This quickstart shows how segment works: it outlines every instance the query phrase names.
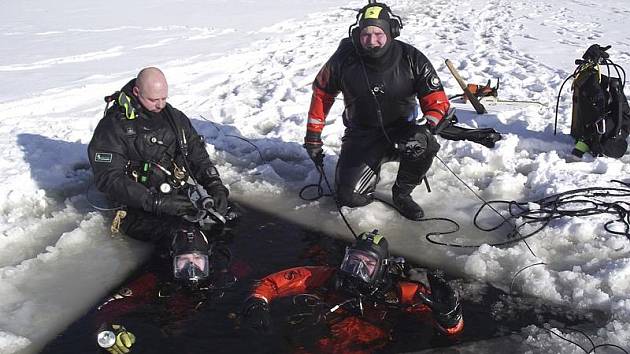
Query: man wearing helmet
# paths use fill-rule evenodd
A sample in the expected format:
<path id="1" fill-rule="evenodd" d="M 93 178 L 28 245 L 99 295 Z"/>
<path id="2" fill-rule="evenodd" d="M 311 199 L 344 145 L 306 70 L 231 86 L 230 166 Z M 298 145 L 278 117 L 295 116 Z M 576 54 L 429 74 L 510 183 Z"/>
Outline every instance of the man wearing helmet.
<path id="1" fill-rule="evenodd" d="M 203 285 L 207 281 L 210 271 L 209 254 L 211 249 L 206 235 L 201 231 L 196 228 L 178 230 L 174 236 L 171 246 L 171 255 L 173 258 L 173 276 L 175 280 L 180 282 L 189 288 L 196 289 Z"/>
<path id="2" fill-rule="evenodd" d="M 433 272 L 427 273 L 427 282 L 415 282 L 407 279 L 402 269 L 402 260 L 389 257 L 387 240 L 375 231 L 361 234 L 353 246 L 347 248 L 341 265 L 337 268 L 322 266 L 307 266 L 288 269 L 267 276 L 258 282 L 243 307 L 242 318 L 246 325 L 258 331 L 269 332 L 273 326 L 270 314 L 270 305 L 274 300 L 293 297 L 292 301 L 297 307 L 302 301 L 308 309 L 300 314 L 299 318 L 290 317 L 283 322 L 316 325 L 324 322 L 332 335 L 318 338 L 312 350 L 322 352 L 345 352 L 358 347 L 373 350 L 381 348 L 386 344 L 397 315 L 406 314 L 422 319 L 428 318 L 440 334 L 450 336 L 463 332 L 462 311 L 458 295 L 441 276 Z"/>
<path id="3" fill-rule="evenodd" d="M 373 201 L 373 192 L 378 181 L 381 164 L 390 161 L 400 161 L 397 178 L 392 188 L 393 203 L 403 216 L 412 220 L 418 220 L 424 217 L 423 209 L 411 198 L 411 191 L 418 185 L 429 169 L 440 146 L 432 134 L 448 112 L 450 106 L 437 73 L 425 55 L 412 46 L 394 39 L 399 35 L 402 24 L 400 17 L 394 15 L 386 4 L 371 3 L 359 11 L 356 24 L 352 26 L 348 38 L 343 39 L 336 51 L 318 73 L 313 84 L 313 94 L 308 115 L 307 130 L 303 145 L 318 168 L 323 166 L 322 133 L 326 118 L 337 95 L 342 92 L 345 105 L 343 121 L 346 128 L 337 165 L 335 184 L 338 203 L 351 207 L 362 206 Z M 418 103 L 423 113 L 418 114 Z"/>
<path id="4" fill-rule="evenodd" d="M 96 335 L 97 344 L 112 354 L 127 353 L 135 343 L 134 326 L 128 323 L 129 319 L 141 317 L 144 322 L 156 322 L 157 327 L 166 322 L 171 330 L 175 330 L 180 322 L 188 318 L 198 309 L 201 304 L 214 297 L 222 297 L 222 291 L 235 283 L 235 277 L 228 273 L 230 250 L 217 240 L 209 240 L 204 233 L 194 226 L 179 228 L 172 236 L 169 252 L 164 252 L 161 257 L 149 263 L 144 272 L 110 297 L 97 309 L 95 321 L 98 327 Z M 159 328 L 163 332 L 169 332 L 167 328 Z"/>

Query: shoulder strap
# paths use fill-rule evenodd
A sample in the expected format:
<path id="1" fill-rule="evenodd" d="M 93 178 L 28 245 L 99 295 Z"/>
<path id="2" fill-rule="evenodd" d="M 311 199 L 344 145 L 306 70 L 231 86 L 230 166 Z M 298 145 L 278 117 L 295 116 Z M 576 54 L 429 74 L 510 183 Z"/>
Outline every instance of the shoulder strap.
<path id="1" fill-rule="evenodd" d="M 186 160 L 188 156 L 188 146 L 186 138 L 185 131 L 183 127 L 179 125 L 177 120 L 174 116 L 172 112 L 172 108 L 167 104 L 164 109 L 164 111 L 167 121 L 175 133 L 175 137 L 179 148 L 183 155 L 184 161 L 188 162 Z"/>

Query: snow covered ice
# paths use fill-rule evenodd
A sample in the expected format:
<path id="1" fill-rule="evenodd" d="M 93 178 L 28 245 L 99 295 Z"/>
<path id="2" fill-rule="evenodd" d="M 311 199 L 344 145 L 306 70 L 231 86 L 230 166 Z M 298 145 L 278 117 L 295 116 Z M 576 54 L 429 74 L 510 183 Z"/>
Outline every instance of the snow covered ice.
<path id="1" fill-rule="evenodd" d="M 329 198 L 307 203 L 296 197 L 300 188 L 319 177 L 301 146 L 314 76 L 335 49 L 364 2 L 284 0 L 270 2 L 230 1 L 114 1 L 98 3 L 70 0 L 53 4 L 40 0 L 26 0 L 4 3 L 0 24 L 0 150 L 0 329 L 0 353 L 36 352 L 106 293 L 149 253 L 147 247 L 124 237 L 111 237 L 108 215 L 92 209 L 84 196 L 91 177 L 85 149 L 104 108 L 102 97 L 116 91 L 145 66 L 156 65 L 164 71 L 171 87 L 169 102 L 187 114 L 208 143 L 207 148 L 235 200 L 273 211 L 280 216 L 346 238 L 351 238 Z M 456 104 L 460 121 L 467 126 L 493 127 L 505 135 L 493 150 L 467 142 L 441 141 L 440 158 L 483 198 L 530 201 L 563 191 L 591 186 L 610 186 L 610 179 L 628 181 L 630 155 L 616 159 L 586 157 L 577 163 L 571 159 L 572 140 L 568 135 L 571 111 L 571 92 L 565 88 L 560 99 L 559 135 L 553 136 L 554 105 L 561 83 L 574 70 L 574 62 L 590 44 L 612 45 L 611 58 L 626 69 L 630 68 L 630 33 L 627 28 L 630 11 L 627 0 L 591 1 L 419 1 L 397 0 L 386 2 L 405 22 L 400 39 L 414 45 L 429 57 L 441 77 L 448 96 L 461 92 L 443 62 L 447 58 L 454 62 L 464 79 L 477 84 L 500 78 L 499 99 L 540 101 L 543 105 L 488 105 L 488 115 L 476 115 L 470 105 Z M 523 271 L 514 281 L 520 292 L 545 302 L 563 304 L 577 310 L 600 310 L 609 316 L 604 325 L 587 332 L 596 344 L 611 343 L 630 351 L 630 240 L 603 229 L 606 216 L 557 220 L 527 242 L 533 253 L 522 242 L 504 249 L 485 245 L 477 249 L 457 249 L 431 245 L 423 235 L 449 226 L 436 222 L 412 223 L 379 202 L 362 208 L 344 210 L 356 230 L 378 229 L 387 236 L 393 251 L 425 265 L 445 268 L 449 273 L 509 288 L 516 272 L 534 263 L 546 263 Z M 471 244 L 503 241 L 505 233 L 481 233 L 470 222 L 481 202 L 437 160 L 428 174 L 433 193 L 420 186 L 412 194 L 432 217 L 448 216 L 458 221 L 463 229 L 450 241 Z M 536 326 L 528 326 L 507 342 L 513 352 L 580 353 L 581 349 Z M 343 128 L 340 115 L 344 106 L 340 99 L 333 107 L 323 133 L 326 175 L 333 176 Z M 395 178 L 396 164 L 384 165 L 378 193 L 386 199 Z M 579 334 L 551 325 L 549 329 L 584 344 Z M 492 349 L 493 342 L 477 344 L 476 353 Z M 613 348 L 601 348 L 598 352 L 621 352 Z M 249 139 L 256 147 L 234 136 Z"/>

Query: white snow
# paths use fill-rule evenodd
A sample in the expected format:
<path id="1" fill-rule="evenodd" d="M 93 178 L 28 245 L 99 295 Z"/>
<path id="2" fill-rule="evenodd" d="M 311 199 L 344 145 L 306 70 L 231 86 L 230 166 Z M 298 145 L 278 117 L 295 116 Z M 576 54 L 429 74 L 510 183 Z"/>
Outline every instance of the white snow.
<path id="1" fill-rule="evenodd" d="M 330 198 L 312 202 L 300 201 L 296 193 L 306 183 L 316 183 L 319 177 L 301 146 L 314 76 L 345 35 L 363 1 L 322 0 L 234 1 L 221 0 L 104 2 L 23 0 L 4 3 L 0 21 L 0 150 L 0 353 L 35 352 L 117 284 L 150 251 L 146 245 L 110 233 L 110 214 L 92 210 L 84 195 L 91 178 L 85 150 L 104 107 L 102 97 L 120 88 L 143 67 L 155 64 L 165 72 L 170 85 L 170 102 L 190 116 L 199 132 L 207 137 L 208 151 L 236 200 L 276 212 L 278 216 L 350 238 Z M 626 29 L 630 12 L 626 0 L 556 0 L 418 1 L 394 0 L 387 3 L 405 22 L 400 39 L 416 46 L 432 60 L 450 96 L 460 92 L 443 61 L 447 58 L 455 63 L 464 79 L 477 83 L 500 79 L 499 99 L 538 100 L 542 105 L 488 105 L 489 114 L 476 115 L 469 105 L 457 104 L 459 121 L 470 126 L 493 127 L 505 135 L 493 150 L 469 143 L 441 140 L 440 158 L 483 198 L 530 201 L 555 193 L 590 186 L 610 186 L 610 179 L 628 180 L 630 155 L 616 159 L 586 157 L 577 163 L 571 159 L 572 139 L 568 136 L 572 95 L 566 87 L 560 99 L 559 135 L 553 136 L 555 99 L 562 82 L 574 69 L 574 62 L 590 44 L 612 45 L 611 58 L 630 69 L 630 32 Z M 379 202 L 362 208 L 343 208 L 355 230 L 381 229 L 396 252 L 409 258 L 506 289 L 513 285 L 521 293 L 578 310 L 594 309 L 610 315 L 604 326 L 588 331 L 595 344 L 610 343 L 630 350 L 630 239 L 607 233 L 602 226 L 609 218 L 599 216 L 557 220 L 527 242 L 534 254 L 522 243 L 500 248 L 486 245 L 474 250 L 435 246 L 423 239 L 426 232 L 449 229 L 441 222 L 411 223 Z M 502 232 L 488 234 L 475 229 L 470 220 L 481 202 L 436 159 L 429 175 L 433 193 L 429 194 L 420 186 L 413 194 L 431 217 L 448 216 L 458 221 L 463 228 L 451 242 L 471 244 L 505 241 Z M 529 326 L 505 344 L 521 352 L 550 353 L 581 353 L 581 349 L 536 326 Z M 324 133 L 326 174 L 332 179 L 344 128 L 340 116 L 344 105 L 340 99 L 331 110 Z M 384 165 L 378 194 L 387 198 L 398 167 L 395 163 Z M 585 338 L 552 325 L 548 328 L 584 344 Z M 517 274 L 525 266 L 542 263 Z M 248 138 L 254 146 L 233 136 Z"/>

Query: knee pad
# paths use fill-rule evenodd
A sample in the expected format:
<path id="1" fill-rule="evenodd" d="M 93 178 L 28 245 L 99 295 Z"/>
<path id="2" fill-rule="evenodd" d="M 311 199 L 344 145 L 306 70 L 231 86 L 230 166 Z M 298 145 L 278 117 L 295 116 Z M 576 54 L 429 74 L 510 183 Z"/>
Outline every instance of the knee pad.
<path id="1" fill-rule="evenodd" d="M 399 150 L 402 158 L 408 160 L 413 161 L 421 159 L 431 158 L 436 155 L 440 148 L 439 144 L 435 138 L 425 126 L 415 126 L 410 132 L 408 137 L 400 144 Z"/>

